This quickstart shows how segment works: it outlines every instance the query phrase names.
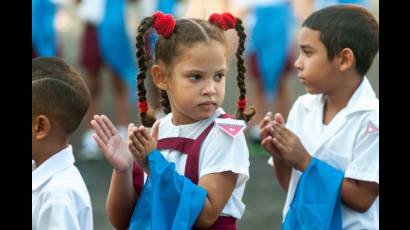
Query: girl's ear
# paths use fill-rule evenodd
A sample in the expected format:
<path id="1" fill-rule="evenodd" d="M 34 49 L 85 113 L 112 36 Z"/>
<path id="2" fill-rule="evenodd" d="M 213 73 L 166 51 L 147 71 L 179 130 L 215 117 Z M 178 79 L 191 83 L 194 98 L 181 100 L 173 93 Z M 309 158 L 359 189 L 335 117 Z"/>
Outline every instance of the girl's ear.
<path id="1" fill-rule="evenodd" d="M 354 67 L 355 63 L 355 59 L 353 51 L 349 48 L 345 48 L 341 50 L 339 56 L 339 70 L 342 72 L 344 72 Z"/>
<path id="2" fill-rule="evenodd" d="M 39 140 L 46 138 L 50 132 L 51 128 L 51 123 L 49 119 L 45 116 L 44 115 L 40 115 L 36 117 L 35 117 L 32 124 L 32 130 L 36 139 Z"/>
<path id="3" fill-rule="evenodd" d="M 153 81 L 158 88 L 162 90 L 167 90 L 167 75 L 163 65 L 154 64 L 151 69 L 151 75 L 153 79 Z"/>

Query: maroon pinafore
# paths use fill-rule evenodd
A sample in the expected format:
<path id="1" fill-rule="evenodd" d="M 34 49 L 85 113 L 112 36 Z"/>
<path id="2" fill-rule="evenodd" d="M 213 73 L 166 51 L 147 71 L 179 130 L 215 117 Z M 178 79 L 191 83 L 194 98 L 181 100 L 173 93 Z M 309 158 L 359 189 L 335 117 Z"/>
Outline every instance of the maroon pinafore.
<path id="1" fill-rule="evenodd" d="M 216 122 L 212 122 L 196 139 L 193 139 L 181 137 L 174 137 L 166 138 L 158 140 L 157 145 L 157 149 L 169 149 L 176 150 L 184 154 L 188 155 L 185 167 L 185 176 L 189 178 L 194 184 L 198 184 L 199 176 L 198 178 L 198 173 L 200 149 L 202 143 L 212 129 Z M 236 225 L 235 223 L 236 219 L 232 217 L 220 216 L 216 222 L 208 230 L 236 230 Z M 137 190 L 141 190 L 143 186 L 143 173 L 137 164 L 134 163 L 133 168 L 133 178 L 134 188 Z M 227 114 L 223 114 L 218 117 L 221 118 L 227 118 L 231 116 Z"/>

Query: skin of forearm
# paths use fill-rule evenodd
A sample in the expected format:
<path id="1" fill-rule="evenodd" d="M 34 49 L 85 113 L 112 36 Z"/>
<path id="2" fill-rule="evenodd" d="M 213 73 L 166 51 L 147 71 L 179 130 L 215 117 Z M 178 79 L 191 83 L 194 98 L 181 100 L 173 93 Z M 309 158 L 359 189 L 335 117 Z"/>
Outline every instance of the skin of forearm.
<path id="1" fill-rule="evenodd" d="M 123 172 L 113 171 L 111 182 L 107 199 L 107 209 L 109 218 L 111 223 L 115 228 L 120 229 L 128 229 L 131 217 L 138 195 L 133 187 L 132 176 L 132 169 Z"/>
<path id="2" fill-rule="evenodd" d="M 284 189 L 287 193 L 290 180 L 291 172 L 291 166 L 288 165 L 283 159 L 279 159 L 275 157 L 273 157 L 274 167 L 273 166 L 276 175 L 283 190 Z"/>
<path id="3" fill-rule="evenodd" d="M 205 200 L 204 206 L 201 211 L 195 223 L 195 227 L 201 229 L 206 229 L 212 226 L 216 222 L 229 199 L 235 187 L 236 182 L 239 175 L 231 172 L 222 172 L 208 175 L 200 178 L 198 185 L 202 187 L 208 191 L 207 196 Z"/>
<path id="4" fill-rule="evenodd" d="M 376 183 L 359 181 L 347 178 L 345 178 L 342 183 L 341 193 L 342 203 L 346 206 L 354 210 L 362 213 L 367 211 L 371 206 L 378 195 L 378 184 Z"/>
<path id="5" fill-rule="evenodd" d="M 196 228 L 201 229 L 206 229 L 212 226 L 217 220 L 220 214 L 213 210 L 215 210 L 215 209 L 210 201 L 208 196 L 207 195 L 204 206 L 194 225 L 195 225 Z"/>

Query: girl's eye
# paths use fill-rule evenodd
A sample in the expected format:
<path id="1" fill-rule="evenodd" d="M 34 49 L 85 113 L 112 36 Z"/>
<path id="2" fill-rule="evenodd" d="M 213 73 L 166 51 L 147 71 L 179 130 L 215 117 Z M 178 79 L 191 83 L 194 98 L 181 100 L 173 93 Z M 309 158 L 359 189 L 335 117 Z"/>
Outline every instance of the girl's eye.
<path id="1" fill-rule="evenodd" d="M 190 76 L 189 79 L 196 81 L 202 78 L 201 77 L 201 76 L 197 74 L 194 74 Z"/>
<path id="2" fill-rule="evenodd" d="M 224 74 L 218 74 L 214 76 L 214 80 L 217 81 L 221 81 L 221 80 L 224 76 Z"/>

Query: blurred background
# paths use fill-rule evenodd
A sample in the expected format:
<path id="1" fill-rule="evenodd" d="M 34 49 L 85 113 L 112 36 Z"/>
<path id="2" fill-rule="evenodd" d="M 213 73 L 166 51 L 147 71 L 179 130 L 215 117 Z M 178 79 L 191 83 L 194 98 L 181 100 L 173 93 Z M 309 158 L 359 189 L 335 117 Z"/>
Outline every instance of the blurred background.
<path id="1" fill-rule="evenodd" d="M 138 69 L 135 59 L 135 38 L 138 25 L 143 18 L 158 10 L 173 14 L 177 19 L 190 17 L 206 19 L 213 13 L 230 12 L 242 19 L 247 35 L 245 58 L 247 66 L 246 81 L 249 101 L 248 105 L 255 105 L 258 113 L 249 124 L 245 132 L 250 152 L 250 179 L 247 184 L 243 200 L 246 205 L 246 210 L 242 219 L 238 221 L 238 229 L 280 229 L 282 214 L 286 193 L 280 188 L 272 167 L 267 164 L 268 155 L 261 147 L 257 136 L 258 130 L 257 125 L 267 111 L 280 112 L 286 117 L 291 106 L 298 96 L 305 94 L 303 87 L 299 84 L 293 64 L 298 54 L 296 41 L 301 22 L 313 11 L 328 5 L 340 3 L 350 3 L 359 4 L 369 9 L 379 19 L 379 0 L 207 0 L 36 0 L 32 0 L 32 57 L 41 56 L 60 56 L 81 73 L 88 85 L 92 95 L 92 103 L 89 113 L 84 119 L 80 127 L 73 135 L 71 140 L 76 158 L 76 163 L 86 183 L 92 200 L 95 229 L 100 230 L 114 229 L 109 222 L 105 207 L 105 203 L 111 177 L 112 169 L 102 156 L 91 137 L 92 131 L 89 124 L 92 114 L 105 114 L 113 120 L 122 135 L 126 135 L 126 127 L 129 122 L 140 124 L 136 106 L 135 80 Z M 222 106 L 228 113 L 235 113 L 236 99 L 238 95 L 236 83 L 236 60 L 235 55 L 238 39 L 235 31 L 228 31 L 229 61 L 225 100 Z M 379 97 L 379 56 L 377 54 L 367 76 Z M 156 92 L 151 82 L 146 81 L 150 105 L 156 110 L 157 118 L 163 116 Z M 148 46 L 152 46 L 155 40 L 155 35 L 149 34 L 146 39 Z"/>

